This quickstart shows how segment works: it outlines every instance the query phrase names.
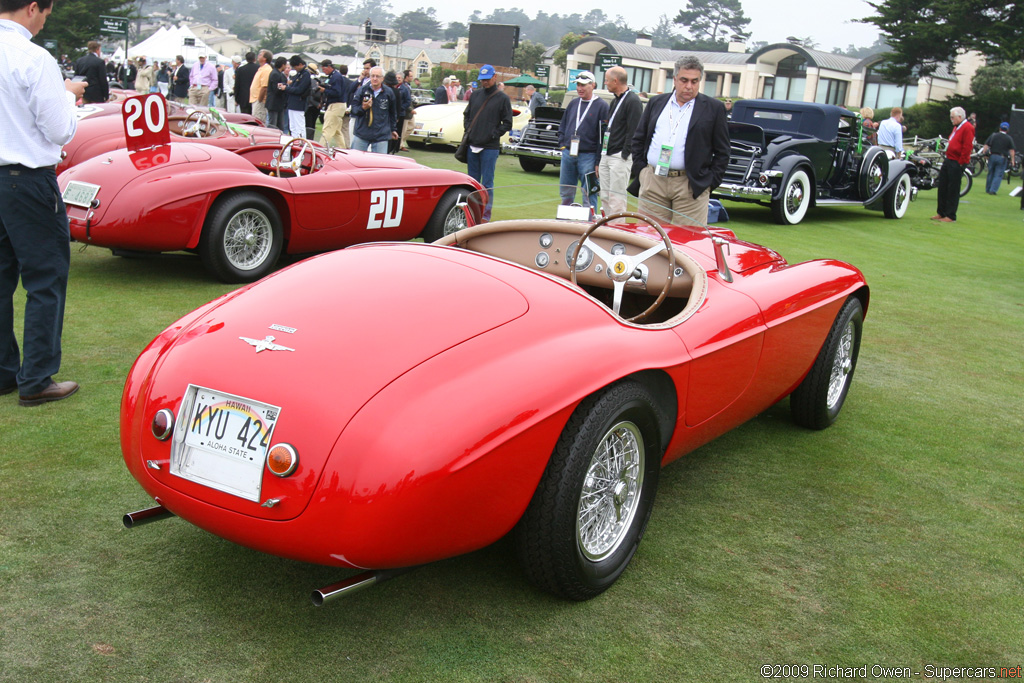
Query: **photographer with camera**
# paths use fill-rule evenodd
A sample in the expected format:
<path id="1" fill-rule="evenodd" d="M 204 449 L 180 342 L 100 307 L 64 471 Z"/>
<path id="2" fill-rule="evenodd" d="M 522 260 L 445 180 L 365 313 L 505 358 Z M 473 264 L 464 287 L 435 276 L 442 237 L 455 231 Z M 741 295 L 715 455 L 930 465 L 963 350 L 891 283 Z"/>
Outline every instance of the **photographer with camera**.
<path id="1" fill-rule="evenodd" d="M 322 106 L 324 113 L 322 132 L 320 142 L 326 146 L 337 148 L 348 148 L 350 144 L 348 127 L 344 124 L 344 118 L 348 110 L 348 103 L 356 84 L 347 78 L 347 66 L 342 65 L 338 68 L 334 67 L 333 62 L 329 59 L 325 59 L 321 63 L 323 78 L 318 84 L 322 92 Z"/>
<path id="2" fill-rule="evenodd" d="M 381 67 L 373 66 L 369 73 L 369 82 L 360 89 L 357 96 L 358 106 L 354 108 L 351 114 L 355 121 L 355 127 L 352 148 L 358 150 L 386 154 L 388 150 L 388 141 L 398 136 L 396 131 L 398 107 L 394 90 L 383 85 L 384 74 Z"/>

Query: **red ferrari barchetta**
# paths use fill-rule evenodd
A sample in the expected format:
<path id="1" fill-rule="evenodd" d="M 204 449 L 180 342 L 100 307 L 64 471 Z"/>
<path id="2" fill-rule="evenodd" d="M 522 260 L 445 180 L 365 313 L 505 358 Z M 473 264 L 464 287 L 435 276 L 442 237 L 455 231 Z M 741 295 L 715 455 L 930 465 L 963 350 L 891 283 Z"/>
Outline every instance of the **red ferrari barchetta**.
<path id="1" fill-rule="evenodd" d="M 313 593 L 315 604 L 406 568 L 479 549 L 512 532 L 524 572 L 538 587 L 569 599 L 585 600 L 605 590 L 619 577 L 637 550 L 654 503 L 660 468 L 788 397 L 796 423 L 816 430 L 833 424 L 848 394 L 858 354 L 869 289 L 858 269 L 833 259 L 790 264 L 773 250 L 742 241 L 726 230 L 661 225 L 631 214 L 591 221 L 518 219 L 472 225 L 473 212 L 466 210 L 469 226 L 432 243 L 372 243 L 311 258 L 209 303 L 166 328 L 140 355 L 127 377 L 121 409 L 121 443 L 126 466 L 158 506 L 125 516 L 127 525 L 174 515 L 243 546 L 297 560 L 369 571 Z"/>
<path id="2" fill-rule="evenodd" d="M 346 150 L 327 150 L 302 139 L 285 138 L 283 142 L 248 144 L 234 150 L 192 142 L 173 142 L 140 150 L 116 149 L 79 163 L 58 176 L 68 213 L 72 240 L 126 252 L 164 252 L 185 250 L 197 252 L 208 270 L 225 282 L 251 282 L 272 271 L 280 255 L 316 253 L 374 240 L 438 239 L 447 223 L 461 225 L 465 219 L 455 203 L 482 187 L 465 173 L 427 168 L 408 158 Z"/>

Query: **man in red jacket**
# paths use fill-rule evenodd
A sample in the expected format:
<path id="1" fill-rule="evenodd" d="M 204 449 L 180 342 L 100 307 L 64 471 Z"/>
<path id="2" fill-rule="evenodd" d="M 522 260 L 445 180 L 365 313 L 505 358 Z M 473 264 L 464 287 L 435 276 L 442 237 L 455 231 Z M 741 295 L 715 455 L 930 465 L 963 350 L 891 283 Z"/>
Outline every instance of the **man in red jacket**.
<path id="1" fill-rule="evenodd" d="M 955 107 L 950 110 L 950 118 L 954 127 L 945 151 L 945 159 L 940 169 L 938 182 L 937 213 L 932 219 L 943 222 L 955 222 L 959 200 L 960 184 L 964 167 L 969 163 L 974 141 L 975 131 L 971 123 L 966 120 L 966 112 L 960 107 Z"/>

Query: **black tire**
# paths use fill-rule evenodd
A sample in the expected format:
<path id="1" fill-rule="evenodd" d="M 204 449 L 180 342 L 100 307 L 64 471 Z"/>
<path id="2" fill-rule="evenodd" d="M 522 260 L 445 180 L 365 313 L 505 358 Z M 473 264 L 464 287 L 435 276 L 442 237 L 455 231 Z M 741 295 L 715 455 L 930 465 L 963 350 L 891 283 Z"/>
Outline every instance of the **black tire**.
<path id="1" fill-rule="evenodd" d="M 876 196 L 880 188 L 884 186 L 888 176 L 888 158 L 884 149 L 877 147 L 870 147 L 863 157 L 860 170 L 858 174 L 858 191 L 862 200 L 866 201 Z"/>
<path id="2" fill-rule="evenodd" d="M 525 172 L 534 173 L 539 173 L 543 171 L 547 164 L 544 160 L 531 157 L 519 156 L 518 159 L 521 167 Z"/>
<path id="3" fill-rule="evenodd" d="M 972 189 L 973 183 L 973 176 L 968 168 L 964 168 L 962 174 L 963 176 L 959 194 L 960 197 L 964 197 Z"/>
<path id="4" fill-rule="evenodd" d="M 517 554 L 525 575 L 539 588 L 568 600 L 590 600 L 611 586 L 630 562 L 646 529 L 656 493 L 662 449 L 659 436 L 656 401 L 645 387 L 630 380 L 612 385 L 583 401 L 570 417 L 528 507 L 514 531 Z M 625 466 L 615 473 L 604 467 L 610 441 L 634 459 L 633 467 Z M 616 482 L 613 487 L 594 485 L 602 475 Z M 588 521 L 583 507 L 587 502 L 592 515 Z"/>
<path id="5" fill-rule="evenodd" d="M 851 296 L 843 305 L 809 373 L 792 393 L 790 399 L 791 414 L 798 425 L 811 429 L 824 429 L 835 422 L 848 394 L 856 365 L 862 333 L 863 317 L 862 305 L 857 297 Z"/>
<path id="6" fill-rule="evenodd" d="M 431 217 L 421 233 L 424 242 L 434 242 L 442 237 L 466 226 L 467 221 L 462 209 L 455 206 L 461 201 L 465 201 L 471 193 L 471 189 L 463 188 L 450 188 L 439 200 Z"/>
<path id="7" fill-rule="evenodd" d="M 771 206 L 773 218 L 777 223 L 785 225 L 796 225 L 804 218 L 810 205 L 813 191 L 812 185 L 807 170 L 801 167 L 794 170 L 785 181 L 780 199 L 772 199 Z"/>
<path id="8" fill-rule="evenodd" d="M 910 204 L 912 193 L 911 180 L 908 173 L 903 173 L 892 187 L 887 191 L 883 201 L 883 210 L 886 218 L 893 219 L 898 219 L 904 216 Z"/>
<path id="9" fill-rule="evenodd" d="M 208 216 L 200 241 L 199 251 L 203 264 L 213 275 L 227 283 L 251 282 L 263 277 L 273 270 L 283 248 L 283 232 L 279 215 L 273 204 L 264 196 L 254 192 L 241 192 L 219 198 Z"/>

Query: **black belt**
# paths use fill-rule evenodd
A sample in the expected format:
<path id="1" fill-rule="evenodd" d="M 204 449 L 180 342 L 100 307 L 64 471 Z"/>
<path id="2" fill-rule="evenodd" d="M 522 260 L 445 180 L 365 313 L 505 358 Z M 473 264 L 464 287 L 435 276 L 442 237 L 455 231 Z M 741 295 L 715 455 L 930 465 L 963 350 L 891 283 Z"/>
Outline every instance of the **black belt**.
<path id="1" fill-rule="evenodd" d="M 7 164 L 5 165 L 0 165 L 0 171 L 8 172 L 12 171 L 16 172 L 37 172 L 56 171 L 57 165 L 45 166 L 36 168 L 30 167 L 20 164 Z"/>

